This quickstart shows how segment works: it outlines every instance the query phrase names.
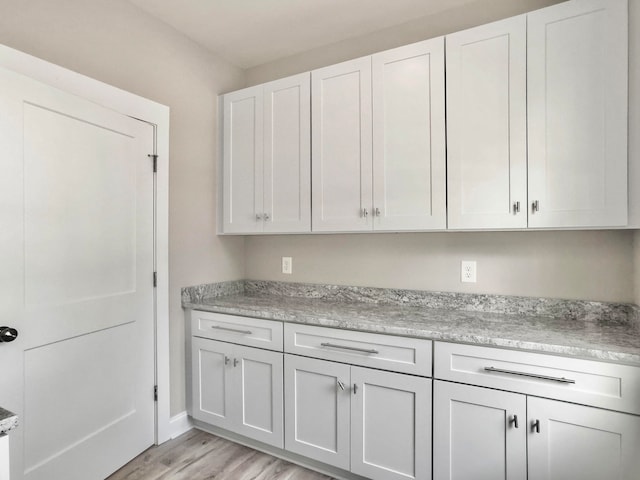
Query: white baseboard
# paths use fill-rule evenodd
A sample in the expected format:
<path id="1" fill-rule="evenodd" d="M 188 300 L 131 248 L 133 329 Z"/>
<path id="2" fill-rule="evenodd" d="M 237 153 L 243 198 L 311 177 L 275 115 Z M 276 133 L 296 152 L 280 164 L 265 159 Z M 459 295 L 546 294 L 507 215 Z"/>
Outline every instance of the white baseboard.
<path id="1" fill-rule="evenodd" d="M 169 424 L 169 428 L 170 438 L 173 439 L 185 433 L 194 428 L 193 424 L 191 420 L 186 411 L 184 411 L 170 418 Z"/>

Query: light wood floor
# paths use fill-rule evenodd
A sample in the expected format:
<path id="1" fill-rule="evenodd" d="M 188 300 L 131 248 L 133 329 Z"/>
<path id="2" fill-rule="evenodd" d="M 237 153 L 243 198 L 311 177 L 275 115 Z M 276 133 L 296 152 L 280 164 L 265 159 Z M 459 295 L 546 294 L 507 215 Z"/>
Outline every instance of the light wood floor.
<path id="1" fill-rule="evenodd" d="M 152 447 L 110 476 L 107 480 L 203 480 L 207 479 L 224 480 L 331 480 L 330 477 L 303 468 L 288 462 L 234 443 L 213 435 L 194 429 L 175 439 L 158 446 Z"/>

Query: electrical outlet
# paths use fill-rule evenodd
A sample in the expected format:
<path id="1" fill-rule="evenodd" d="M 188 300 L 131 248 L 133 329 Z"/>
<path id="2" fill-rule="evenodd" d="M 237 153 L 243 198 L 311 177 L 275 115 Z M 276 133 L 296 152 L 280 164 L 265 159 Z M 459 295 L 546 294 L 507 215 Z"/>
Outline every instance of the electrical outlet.
<path id="1" fill-rule="evenodd" d="M 461 261 L 461 282 L 476 283 L 476 261 Z"/>
<path id="2" fill-rule="evenodd" d="M 292 257 L 282 257 L 282 273 L 285 274 L 292 274 Z"/>

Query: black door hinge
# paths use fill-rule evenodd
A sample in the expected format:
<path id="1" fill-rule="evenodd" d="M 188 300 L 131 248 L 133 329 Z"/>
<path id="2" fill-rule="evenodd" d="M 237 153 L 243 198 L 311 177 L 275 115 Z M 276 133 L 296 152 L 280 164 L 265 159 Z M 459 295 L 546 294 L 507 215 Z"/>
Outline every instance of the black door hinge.
<path id="1" fill-rule="evenodd" d="M 157 272 L 153 272 L 153 287 L 157 287 Z"/>
<path id="2" fill-rule="evenodd" d="M 156 384 L 154 387 L 154 401 L 158 402 L 158 387 Z"/>
<path id="3" fill-rule="evenodd" d="M 157 165 L 158 155 L 156 154 L 149 154 L 148 157 L 152 158 L 153 162 L 153 172 L 156 173 L 157 171 Z"/>

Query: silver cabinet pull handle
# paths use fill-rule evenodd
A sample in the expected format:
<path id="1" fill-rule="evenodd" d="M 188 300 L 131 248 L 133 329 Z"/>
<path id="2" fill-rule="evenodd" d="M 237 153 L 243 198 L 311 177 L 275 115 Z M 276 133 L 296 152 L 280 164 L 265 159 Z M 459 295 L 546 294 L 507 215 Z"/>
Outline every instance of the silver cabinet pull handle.
<path id="1" fill-rule="evenodd" d="M 555 377 L 535 374 L 515 371 L 495 368 L 493 367 L 485 367 L 484 370 L 489 372 L 500 373 L 515 375 L 557 382 L 570 384 L 574 384 L 577 382 L 575 380 L 569 379 L 562 377 Z"/>
<path id="2" fill-rule="evenodd" d="M 512 419 L 511 420 L 511 424 L 512 422 L 515 428 L 519 428 L 518 417 L 517 415 L 513 415 Z"/>
<path id="3" fill-rule="evenodd" d="M 345 390 L 345 384 L 342 382 L 338 380 L 337 383 L 339 388 L 343 391 Z"/>
<path id="4" fill-rule="evenodd" d="M 381 214 L 381 213 L 380 209 L 376 207 L 374 212 L 375 216 L 379 217 Z"/>
<path id="5" fill-rule="evenodd" d="M 233 361 L 233 366 L 234 368 L 237 367 L 237 366 L 239 362 L 240 361 L 236 358 L 234 358 Z"/>
<path id="6" fill-rule="evenodd" d="M 224 364 L 227 365 L 229 364 L 230 359 L 229 357 L 225 355 L 224 358 Z"/>
<path id="7" fill-rule="evenodd" d="M 355 347 L 339 345 L 330 343 L 321 343 L 320 345 L 323 347 L 331 348 L 335 348 L 349 350 L 363 353 L 372 354 L 379 354 L 379 351 L 374 349 L 367 349 Z"/>
<path id="8" fill-rule="evenodd" d="M 266 212 L 263 216 L 263 217 L 265 221 L 269 221 L 270 219 L 270 215 L 267 213 Z"/>
<path id="9" fill-rule="evenodd" d="M 517 201 L 515 203 L 514 201 L 513 208 L 514 214 L 520 213 L 520 203 L 521 202 Z"/>
<path id="10" fill-rule="evenodd" d="M 537 433 L 540 433 L 540 420 L 538 419 L 534 420 L 536 421 L 532 421 L 531 427 L 533 428 L 531 429 Z"/>
<path id="11" fill-rule="evenodd" d="M 248 335 L 252 334 L 252 330 L 243 330 L 225 327 L 220 326 L 216 325 L 214 325 L 210 327 L 212 328 L 210 329 L 214 329 L 226 331 L 241 334 Z"/>
<path id="12" fill-rule="evenodd" d="M 367 218 L 368 216 L 368 212 L 367 208 L 363 208 L 361 212 L 361 215 L 363 218 Z"/>
<path id="13" fill-rule="evenodd" d="M 260 214 L 256 214 L 256 221 L 258 221 L 262 220 L 262 215 Z"/>
<path id="14" fill-rule="evenodd" d="M 354 383 L 353 386 L 353 394 L 356 395 L 357 393 L 358 387 L 356 383 Z"/>
<path id="15" fill-rule="evenodd" d="M 536 201 L 532 202 L 532 213 L 539 212 L 539 202 L 538 200 L 534 200 Z"/>

